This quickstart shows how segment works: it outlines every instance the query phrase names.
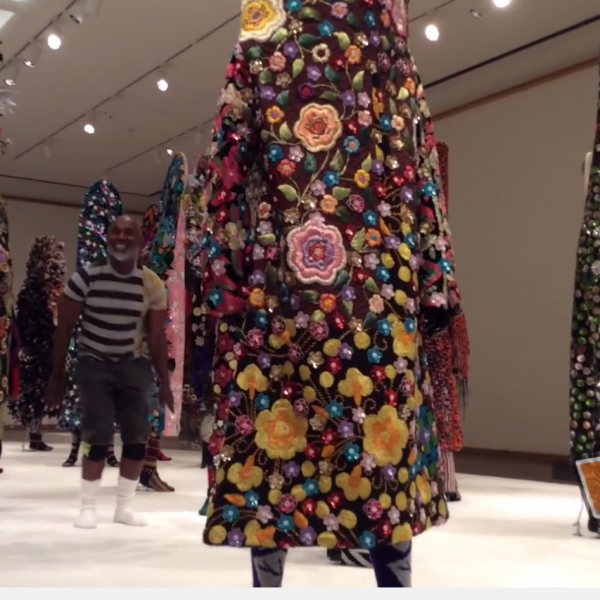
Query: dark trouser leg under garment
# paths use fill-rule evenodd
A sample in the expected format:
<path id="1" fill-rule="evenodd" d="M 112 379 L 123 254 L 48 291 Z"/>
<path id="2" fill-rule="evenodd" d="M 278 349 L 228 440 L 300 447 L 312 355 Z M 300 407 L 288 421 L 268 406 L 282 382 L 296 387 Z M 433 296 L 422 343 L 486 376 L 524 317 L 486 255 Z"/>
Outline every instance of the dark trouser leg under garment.
<path id="1" fill-rule="evenodd" d="M 376 579 L 377 587 L 411 587 L 411 560 L 412 542 L 408 541 L 395 545 L 386 545 L 371 549 L 370 552 Z M 251 552 L 253 579 L 253 587 L 282 587 L 287 550 L 274 549 L 252 548 Z"/>

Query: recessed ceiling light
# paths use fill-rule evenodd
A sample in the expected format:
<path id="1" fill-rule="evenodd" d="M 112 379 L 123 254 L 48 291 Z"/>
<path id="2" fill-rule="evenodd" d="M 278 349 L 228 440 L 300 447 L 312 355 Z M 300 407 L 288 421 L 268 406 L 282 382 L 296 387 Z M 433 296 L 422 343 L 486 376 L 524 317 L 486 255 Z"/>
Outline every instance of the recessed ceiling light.
<path id="1" fill-rule="evenodd" d="M 430 24 L 426 26 L 425 31 L 425 35 L 428 40 L 433 41 L 438 41 L 440 34 L 438 27 L 434 24 Z"/>
<path id="2" fill-rule="evenodd" d="M 167 148 L 166 151 L 168 155 L 173 156 L 174 152 L 173 149 L 169 148 Z"/>
<path id="3" fill-rule="evenodd" d="M 20 73 L 20 68 L 15 65 L 8 70 L 4 79 L 4 82 L 7 86 L 12 87 L 16 86 L 17 84 Z"/>
<path id="4" fill-rule="evenodd" d="M 94 125 L 90 123 L 86 123 L 84 126 L 84 130 L 87 134 L 91 134 L 90 135 L 95 133 L 95 129 Z"/>
<path id="5" fill-rule="evenodd" d="M 37 41 L 32 43 L 21 53 L 20 57 L 24 65 L 29 68 L 35 68 L 37 65 L 42 55 L 43 51 L 42 45 Z"/>
<path id="6" fill-rule="evenodd" d="M 47 32 L 47 39 L 46 37 L 47 45 L 53 50 L 57 50 L 61 48 L 62 42 L 61 32 L 57 27 L 53 26 Z"/>
<path id="7" fill-rule="evenodd" d="M 482 19 L 483 17 L 483 15 L 481 13 L 474 9 L 470 9 L 470 11 L 469 12 L 472 17 L 478 19 Z"/>
<path id="8" fill-rule="evenodd" d="M 493 0 L 493 4 L 498 8 L 504 8 L 511 4 L 511 0 Z"/>

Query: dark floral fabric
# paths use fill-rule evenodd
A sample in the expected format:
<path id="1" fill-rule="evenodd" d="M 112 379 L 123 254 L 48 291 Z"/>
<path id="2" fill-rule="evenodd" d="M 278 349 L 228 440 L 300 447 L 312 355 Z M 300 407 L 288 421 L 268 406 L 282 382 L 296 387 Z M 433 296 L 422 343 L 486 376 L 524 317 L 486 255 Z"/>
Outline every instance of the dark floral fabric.
<path id="1" fill-rule="evenodd" d="M 421 307 L 446 314 L 454 283 L 450 235 L 443 201 L 433 127 L 420 79 L 408 48 L 407 9 L 405 0 L 242 0 L 242 28 L 221 95 L 202 203 L 207 209 L 202 255 L 204 311 L 218 316 L 214 389 L 224 422 L 214 493 L 211 498 L 204 539 L 210 545 L 277 547 L 371 548 L 379 544 L 399 543 L 446 521 L 448 514 L 439 479 L 437 430 L 431 407 L 431 382 L 422 339 Z"/>

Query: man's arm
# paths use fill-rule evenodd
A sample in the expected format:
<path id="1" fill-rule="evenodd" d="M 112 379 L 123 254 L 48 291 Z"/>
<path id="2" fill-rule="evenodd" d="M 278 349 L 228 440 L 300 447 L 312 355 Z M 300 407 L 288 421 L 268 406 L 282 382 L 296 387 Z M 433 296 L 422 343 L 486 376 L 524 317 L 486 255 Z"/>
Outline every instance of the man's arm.
<path id="1" fill-rule="evenodd" d="M 168 358 L 166 334 L 167 312 L 167 294 L 164 284 L 155 273 L 149 272 L 147 288 L 149 307 L 147 318 L 147 340 L 148 348 L 153 364 L 155 372 L 160 384 L 169 384 Z"/>

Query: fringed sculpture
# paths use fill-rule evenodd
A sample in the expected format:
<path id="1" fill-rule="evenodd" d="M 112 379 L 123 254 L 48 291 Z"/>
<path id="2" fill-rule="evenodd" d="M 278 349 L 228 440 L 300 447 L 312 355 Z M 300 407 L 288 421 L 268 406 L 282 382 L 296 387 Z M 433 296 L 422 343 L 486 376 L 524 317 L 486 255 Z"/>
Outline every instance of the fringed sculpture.
<path id="1" fill-rule="evenodd" d="M 57 321 L 57 301 L 62 292 L 66 267 L 64 256 L 64 244 L 52 236 L 36 237 L 32 245 L 26 267 L 26 277 L 17 298 L 17 315 L 16 320 L 20 337 L 20 366 L 21 382 L 19 396 L 10 403 L 10 411 L 13 419 L 28 430 L 29 438 L 29 449 L 35 451 L 49 451 L 53 449 L 42 440 L 41 424 L 44 417 L 56 418 L 59 411 L 48 412 L 44 404 L 44 396 L 52 370 L 54 333 Z"/>

